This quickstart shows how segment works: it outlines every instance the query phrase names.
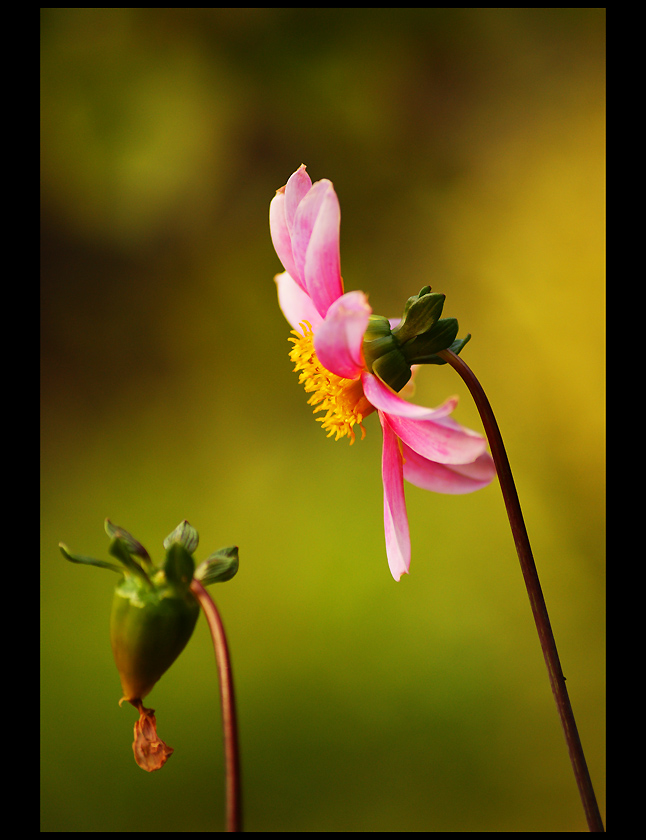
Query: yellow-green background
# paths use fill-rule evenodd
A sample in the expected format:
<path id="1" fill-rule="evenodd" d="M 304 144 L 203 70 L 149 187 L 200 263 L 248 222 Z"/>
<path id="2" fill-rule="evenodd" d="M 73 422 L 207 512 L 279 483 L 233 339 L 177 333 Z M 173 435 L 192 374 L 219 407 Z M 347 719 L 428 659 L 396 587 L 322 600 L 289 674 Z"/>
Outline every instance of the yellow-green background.
<path id="1" fill-rule="evenodd" d="M 287 358 L 289 329 L 277 306 L 272 276 L 281 270 L 268 234 L 268 205 L 275 191 L 303 161 L 314 179 L 331 178 L 342 205 L 342 268 L 346 289 L 366 290 L 375 311 L 393 317 L 424 283 L 447 295 L 445 313 L 474 335 L 464 354 L 488 392 L 506 440 L 587 757 L 604 813 L 604 11 L 600 9 L 227 9 L 44 9 L 42 27 L 42 831 L 209 831 L 223 828 L 223 771 L 218 690 L 208 632 L 202 618 L 188 648 L 148 698 L 174 756 L 159 774 L 142 773 L 131 756 L 133 709 L 116 705 L 121 693 L 108 642 L 108 617 L 115 574 L 66 563 L 56 549 L 62 539 L 76 552 L 107 558 L 104 516 L 126 527 L 160 559 L 162 539 L 185 517 L 201 532 L 198 560 L 220 546 L 239 544 L 241 569 L 234 581 L 212 588 L 230 637 L 239 705 L 246 827 L 259 831 L 580 831 L 586 829 L 497 483 L 478 493 L 454 498 L 406 488 L 413 548 L 411 574 L 396 585 L 389 573 L 384 550 L 379 423 L 370 417 L 364 443 L 332 442 L 319 430 Z M 453 370 L 431 367 L 420 372 L 415 400 L 430 407 L 459 392 L 458 421 L 481 430 L 477 411 Z"/>

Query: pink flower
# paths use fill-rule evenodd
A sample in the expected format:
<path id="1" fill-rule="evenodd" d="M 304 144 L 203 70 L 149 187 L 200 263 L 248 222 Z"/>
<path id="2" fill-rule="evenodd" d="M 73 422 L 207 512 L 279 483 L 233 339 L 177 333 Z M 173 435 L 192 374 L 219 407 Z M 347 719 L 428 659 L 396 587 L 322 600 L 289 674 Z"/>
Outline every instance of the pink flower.
<path id="1" fill-rule="evenodd" d="M 365 436 L 362 420 L 376 409 L 383 431 L 382 475 L 384 491 L 384 518 L 387 558 L 395 581 L 409 571 L 411 550 L 403 480 L 433 492 L 457 494 L 471 492 L 489 484 L 496 473 L 492 458 L 486 451 L 486 438 L 458 424 L 449 416 L 459 402 L 454 396 L 433 410 L 407 402 L 366 367 L 361 347 L 372 310 L 364 293 L 356 290 L 344 294 L 339 252 L 340 206 L 332 183 L 325 179 L 312 184 L 303 164 L 277 193 L 270 205 L 270 227 L 273 244 L 286 271 L 276 276 L 280 308 L 293 328 L 291 356 L 315 412 L 326 411 L 319 420 L 329 436 L 348 436 L 353 444 L 357 425 Z"/>

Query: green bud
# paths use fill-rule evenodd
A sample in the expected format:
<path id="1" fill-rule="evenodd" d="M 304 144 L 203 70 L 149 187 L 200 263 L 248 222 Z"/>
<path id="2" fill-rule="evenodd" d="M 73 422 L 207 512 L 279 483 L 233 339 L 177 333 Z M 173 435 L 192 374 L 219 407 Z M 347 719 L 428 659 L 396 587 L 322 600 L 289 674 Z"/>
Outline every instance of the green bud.
<path id="1" fill-rule="evenodd" d="M 162 566 L 155 566 L 145 548 L 127 531 L 106 519 L 104 528 L 111 539 L 108 551 L 121 565 L 81 555 L 72 554 L 63 543 L 58 544 L 63 556 L 71 562 L 96 566 L 121 573 L 122 579 L 115 589 L 110 620 L 110 634 L 113 653 L 121 681 L 124 697 L 135 705 L 145 697 L 182 651 L 191 637 L 199 615 L 199 604 L 190 589 L 194 576 L 206 584 L 230 580 L 238 571 L 238 550 L 236 546 L 219 550 L 202 563 L 197 574 L 192 554 L 198 546 L 199 534 L 185 519 L 164 541 L 166 556 Z"/>
<path id="2" fill-rule="evenodd" d="M 155 584 L 151 587 L 146 586 L 139 578 L 127 576 L 117 587 L 114 595 L 110 621 L 110 637 L 114 657 L 120 677 L 125 700 L 131 701 L 144 698 L 181 653 L 191 637 L 199 615 L 199 604 L 189 589 L 190 579 L 184 586 L 169 582 L 164 571 L 159 571 L 155 577 Z M 172 546 L 170 552 L 184 552 L 182 562 L 187 558 L 192 562 L 192 558 L 179 546 Z"/>
<path id="3" fill-rule="evenodd" d="M 115 590 L 110 621 L 110 637 L 114 657 L 120 677 L 125 700 L 132 702 L 143 699 L 180 654 L 190 639 L 199 615 L 199 604 L 190 590 L 195 566 L 192 556 L 180 542 L 168 542 L 165 563 L 149 578 L 142 569 L 135 571 L 137 564 L 125 551 L 126 544 L 116 537 L 109 550 L 122 561 L 127 571 L 124 579 Z M 187 530 L 188 523 L 182 523 L 173 534 L 188 535 L 190 545 L 198 538 Z"/>
<path id="4" fill-rule="evenodd" d="M 157 736 L 155 712 L 143 706 L 142 700 L 182 652 L 194 631 L 200 610 L 199 603 L 190 588 L 195 577 L 204 584 L 228 580 L 238 571 L 238 547 L 229 547 L 214 553 L 195 570 L 195 562 L 192 555 L 200 540 L 197 532 L 185 519 L 164 541 L 166 556 L 162 566 L 155 566 L 145 548 L 124 529 L 106 520 L 105 529 L 111 540 L 108 551 L 121 565 L 71 553 L 63 543 L 58 543 L 65 559 L 75 563 L 96 566 L 118 572 L 123 577 L 114 592 L 110 621 L 111 645 L 123 692 L 123 697 L 139 710 L 140 718 L 135 725 L 133 749 L 137 765 L 150 772 L 161 768 L 173 751 Z"/>

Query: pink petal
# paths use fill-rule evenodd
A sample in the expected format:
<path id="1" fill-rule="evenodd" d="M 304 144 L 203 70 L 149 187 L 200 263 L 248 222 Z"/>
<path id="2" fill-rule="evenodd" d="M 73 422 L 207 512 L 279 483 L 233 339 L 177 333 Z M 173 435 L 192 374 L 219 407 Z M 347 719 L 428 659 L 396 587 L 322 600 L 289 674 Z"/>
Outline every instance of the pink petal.
<path id="1" fill-rule="evenodd" d="M 364 372 L 362 379 L 366 396 L 375 407 L 391 415 L 406 417 L 417 420 L 441 419 L 449 415 L 457 407 L 458 397 L 450 397 L 439 408 L 431 409 L 410 403 L 404 400 L 375 375 Z"/>
<path id="2" fill-rule="evenodd" d="M 288 273 L 277 274 L 274 279 L 277 285 L 279 304 L 286 318 L 293 328 L 298 329 L 301 322 L 308 321 L 315 332 L 322 319 L 309 296 L 293 279 Z"/>
<path id="3" fill-rule="evenodd" d="M 337 196 L 330 181 L 325 179 L 315 183 L 298 205 L 291 233 L 291 239 L 294 261 L 299 277 L 303 278 L 308 292 L 314 301 L 319 313 L 324 317 L 331 303 L 343 294 L 343 285 L 340 273 L 339 237 L 340 233 L 340 209 Z"/>
<path id="4" fill-rule="evenodd" d="M 316 221 L 326 192 L 331 185 L 329 181 L 323 180 L 315 183 L 299 202 L 295 210 L 293 219 L 289 226 L 293 253 L 298 272 L 304 277 L 305 262 L 308 248 Z"/>
<path id="5" fill-rule="evenodd" d="M 279 190 L 270 205 L 270 228 L 273 244 L 285 269 L 299 286 L 310 295 L 319 314 L 324 317 L 330 305 L 343 294 L 343 283 L 340 272 L 340 209 L 338 200 L 331 181 L 324 179 L 312 184 L 303 164 L 289 179 L 285 187 Z"/>
<path id="6" fill-rule="evenodd" d="M 362 344 L 369 317 L 372 311 L 364 294 L 358 290 L 346 294 L 336 300 L 330 307 L 324 319 L 315 332 L 314 347 L 319 360 L 326 369 L 339 376 L 350 379 L 358 379 L 363 366 Z"/>
<path id="7" fill-rule="evenodd" d="M 294 220 L 298 206 L 312 186 L 304 164 L 290 177 L 286 185 L 277 191 L 276 195 L 270 204 L 270 229 L 272 240 L 277 254 L 285 269 L 300 286 L 305 290 L 305 283 L 301 268 L 297 268 L 293 253 L 292 242 L 292 233 L 294 225 Z"/>
<path id="8" fill-rule="evenodd" d="M 331 304 L 343 294 L 343 284 L 340 268 L 340 208 L 337 196 L 331 183 L 327 182 L 329 186 L 323 197 L 307 250 L 304 273 L 307 289 L 321 315 L 325 316 Z"/>
<path id="9" fill-rule="evenodd" d="M 494 462 L 489 453 L 483 453 L 473 463 L 457 465 L 436 463 L 423 457 L 402 442 L 402 448 L 404 460 L 404 478 L 411 483 L 423 489 L 439 493 L 456 494 L 469 493 L 487 486 L 492 480 L 496 473 Z"/>
<path id="10" fill-rule="evenodd" d="M 475 461 L 486 449 L 487 442 L 484 437 L 458 424 L 450 418 L 445 418 L 435 421 L 413 420 L 388 414 L 388 418 L 393 430 L 401 440 L 426 459 L 445 464 L 466 464 Z"/>
<path id="11" fill-rule="evenodd" d="M 395 434 L 426 459 L 445 464 L 460 464 L 471 463 L 486 450 L 486 438 L 462 426 L 447 415 L 457 406 L 457 397 L 452 397 L 436 409 L 428 409 L 406 402 L 374 375 L 365 372 L 361 375 L 365 395 L 370 402 L 388 415 L 388 420 Z"/>
<path id="12" fill-rule="evenodd" d="M 270 204 L 270 230 L 272 241 L 278 257 L 286 271 L 305 289 L 305 282 L 298 274 L 293 256 L 291 238 L 286 219 L 286 203 L 285 188 L 281 188 Z"/>
<path id="13" fill-rule="evenodd" d="M 303 163 L 290 177 L 285 187 L 285 191 L 286 205 L 285 210 L 287 226 L 291 236 L 293 229 L 296 212 L 300 203 L 312 187 L 312 183 L 310 178 L 306 171 L 306 167 Z"/>
<path id="14" fill-rule="evenodd" d="M 384 522 L 387 556 L 391 573 L 396 581 L 409 572 L 411 555 L 410 538 L 404 492 L 403 477 L 403 461 L 398 440 L 382 413 L 379 412 L 383 433 L 382 475 L 384 491 Z"/>

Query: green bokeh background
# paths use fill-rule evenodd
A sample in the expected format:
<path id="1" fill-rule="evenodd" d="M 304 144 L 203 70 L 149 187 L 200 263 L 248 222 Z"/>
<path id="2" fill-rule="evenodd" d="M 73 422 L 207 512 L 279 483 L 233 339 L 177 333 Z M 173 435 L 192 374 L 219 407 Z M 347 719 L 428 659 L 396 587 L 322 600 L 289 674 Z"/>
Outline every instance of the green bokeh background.
<path id="1" fill-rule="evenodd" d="M 299 164 L 334 182 L 342 207 L 342 267 L 346 288 L 365 290 L 375 311 L 393 317 L 424 283 L 447 295 L 446 313 L 474 336 L 464 353 L 492 400 L 508 449 L 590 768 L 604 815 L 604 288 L 605 22 L 603 9 L 44 9 L 42 28 L 42 831 L 211 831 L 224 826 L 223 771 L 218 690 L 210 640 L 203 618 L 185 652 L 147 698 L 175 755 L 160 773 L 145 775 L 131 757 L 134 709 L 117 705 L 120 694 L 107 628 L 114 574 L 65 563 L 56 546 L 63 539 L 73 551 L 106 558 L 105 516 L 128 529 L 159 559 L 162 539 L 185 517 L 201 532 L 198 560 L 223 545 L 240 545 L 240 572 L 232 582 L 212 588 L 229 634 L 239 706 L 247 829 L 259 831 L 584 831 L 585 825 L 497 483 L 472 496 L 441 496 L 406 487 L 413 548 L 411 575 L 394 583 L 384 552 L 379 424 L 372 416 L 361 444 L 328 441 L 315 422 L 287 358 L 289 329 L 277 306 L 272 276 L 281 270 L 268 233 L 268 202 Z M 447 367 L 422 370 L 414 401 L 431 406 L 458 392 L 456 420 L 481 430 L 476 409 L 456 374 Z"/>

